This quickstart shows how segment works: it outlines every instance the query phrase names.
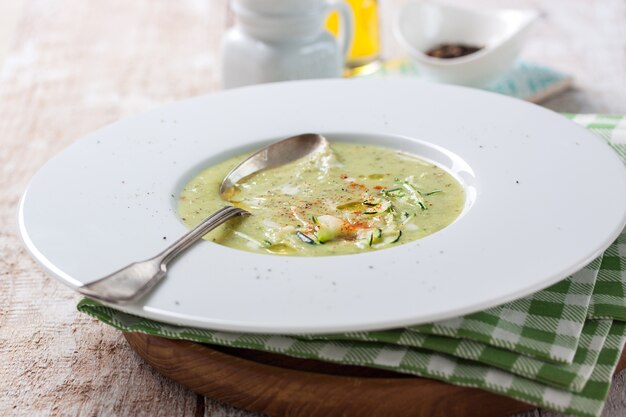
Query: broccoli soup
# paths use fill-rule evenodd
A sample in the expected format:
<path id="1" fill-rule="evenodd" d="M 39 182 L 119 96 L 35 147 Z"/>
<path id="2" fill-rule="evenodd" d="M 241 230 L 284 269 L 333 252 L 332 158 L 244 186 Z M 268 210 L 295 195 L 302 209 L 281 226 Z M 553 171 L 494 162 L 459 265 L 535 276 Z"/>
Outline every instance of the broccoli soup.
<path id="1" fill-rule="evenodd" d="M 179 212 L 184 222 L 191 228 L 227 203 L 250 211 L 253 215 L 232 220 L 206 235 L 205 239 L 227 246 L 250 251 L 282 255 L 314 256 L 348 254 L 391 247 L 416 240 L 440 230 L 454 221 L 463 210 L 465 196 L 461 185 L 447 172 L 434 164 L 407 153 L 378 146 L 342 143 L 335 143 L 324 151 L 281 167 L 264 170 L 241 181 L 229 191 L 225 201 L 219 194 L 220 183 L 230 170 L 249 155 L 235 157 L 204 170 L 186 185 L 180 195 Z"/>

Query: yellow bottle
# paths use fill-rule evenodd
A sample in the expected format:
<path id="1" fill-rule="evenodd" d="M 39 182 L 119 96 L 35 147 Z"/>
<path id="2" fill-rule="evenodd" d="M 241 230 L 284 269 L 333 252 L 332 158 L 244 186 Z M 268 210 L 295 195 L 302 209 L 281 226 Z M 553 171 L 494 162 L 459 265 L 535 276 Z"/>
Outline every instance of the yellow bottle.
<path id="1" fill-rule="evenodd" d="M 375 70 L 378 66 L 378 62 L 380 50 L 379 29 L 378 6 L 377 0 L 346 0 L 353 10 L 354 20 L 354 36 L 347 60 L 348 75 L 354 75 L 367 73 Z M 326 23 L 327 29 L 336 35 L 338 32 L 339 20 L 337 12 L 330 15 Z"/>

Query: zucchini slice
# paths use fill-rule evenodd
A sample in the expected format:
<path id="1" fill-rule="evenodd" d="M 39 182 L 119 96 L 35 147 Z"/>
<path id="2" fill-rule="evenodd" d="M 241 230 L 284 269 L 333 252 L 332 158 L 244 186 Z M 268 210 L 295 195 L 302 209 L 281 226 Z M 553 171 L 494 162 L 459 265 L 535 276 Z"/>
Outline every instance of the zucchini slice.
<path id="1" fill-rule="evenodd" d="M 343 221 L 336 217 L 328 215 L 317 216 L 318 225 L 317 238 L 320 243 L 324 243 L 334 238 L 340 234 L 343 225 Z"/>

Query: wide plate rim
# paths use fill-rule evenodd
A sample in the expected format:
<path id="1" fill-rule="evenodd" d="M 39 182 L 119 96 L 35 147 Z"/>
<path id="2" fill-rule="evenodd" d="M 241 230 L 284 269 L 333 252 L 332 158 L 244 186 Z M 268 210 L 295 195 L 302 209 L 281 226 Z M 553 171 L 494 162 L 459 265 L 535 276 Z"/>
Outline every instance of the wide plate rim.
<path id="1" fill-rule="evenodd" d="M 328 317 L 316 324 L 282 323 L 276 324 L 243 320 L 232 320 L 215 317 L 200 317 L 196 314 L 187 314 L 157 305 L 146 305 L 138 304 L 115 307 L 121 310 L 133 314 L 174 324 L 179 324 L 230 331 L 286 333 L 318 333 L 369 330 L 410 325 L 449 318 L 468 313 L 503 303 L 546 287 L 581 268 L 605 250 L 621 231 L 626 223 L 626 212 L 623 211 L 621 218 L 615 221 L 615 226 L 593 250 L 588 251 L 586 256 L 562 269 L 559 274 L 551 276 L 503 295 L 449 308 L 445 311 L 437 311 L 431 314 L 420 313 L 419 315 L 389 318 L 359 322 L 353 319 L 350 323 L 339 320 L 333 321 Z M 219 93 L 223 96 L 227 95 L 242 96 L 253 95 L 260 91 L 279 90 L 283 95 L 287 84 L 290 88 L 314 91 L 321 86 L 346 89 L 355 92 L 354 87 L 342 87 L 360 82 L 359 89 L 381 88 L 381 83 L 388 85 L 399 85 L 403 87 L 434 91 L 442 91 L 446 94 L 456 95 L 458 90 L 475 97 L 487 97 L 497 103 L 512 101 L 519 104 L 517 100 L 467 88 L 444 86 L 436 86 L 411 80 L 376 80 L 334 81 L 312 81 L 296 82 L 250 87 Z M 69 280 L 63 270 L 55 265 L 29 236 L 29 226 L 25 217 L 25 210 L 33 181 L 23 195 L 19 208 L 19 228 L 26 246 L 33 257 L 44 266 L 48 272 L 66 284 L 76 287 L 77 282 Z M 214 94 L 206 96 L 195 97 L 181 102 L 169 104 L 152 112 L 122 120 L 86 136 L 82 141 L 96 141 L 95 137 L 113 126 L 134 122 L 151 114 L 161 114 L 184 103 L 191 104 L 220 99 Z M 572 126 L 573 130 L 578 130 L 580 140 L 600 140 L 579 126 Z M 525 108 L 538 108 L 531 104 L 523 103 Z M 55 164 L 56 157 L 45 166 Z M 541 108 L 541 113 L 553 113 Z"/>

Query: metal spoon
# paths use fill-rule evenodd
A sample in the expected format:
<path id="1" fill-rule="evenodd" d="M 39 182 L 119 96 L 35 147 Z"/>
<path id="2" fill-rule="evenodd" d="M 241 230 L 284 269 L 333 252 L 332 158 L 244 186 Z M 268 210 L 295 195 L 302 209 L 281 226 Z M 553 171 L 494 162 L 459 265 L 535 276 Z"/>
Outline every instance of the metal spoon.
<path id="1" fill-rule="evenodd" d="M 247 211 L 231 206 L 225 206 L 202 221 L 202 222 L 156 256 L 147 260 L 133 263 L 109 275 L 77 288 L 77 291 L 91 298 L 117 304 L 124 304 L 140 298 L 153 288 L 166 274 L 168 263 L 185 250 L 191 246 L 207 233 L 233 217 L 251 215 Z M 223 180 L 220 187 L 220 194 L 223 198 L 230 189 L 243 179 L 264 169 L 280 166 L 320 151 L 327 147 L 328 143 L 324 137 L 318 134 L 302 134 L 272 144 L 255 153 L 232 170 Z"/>

